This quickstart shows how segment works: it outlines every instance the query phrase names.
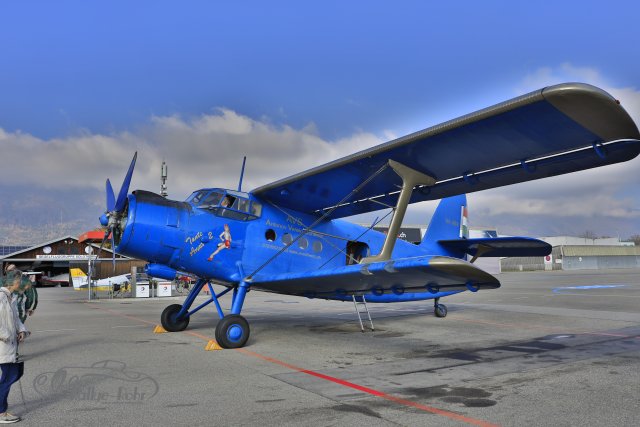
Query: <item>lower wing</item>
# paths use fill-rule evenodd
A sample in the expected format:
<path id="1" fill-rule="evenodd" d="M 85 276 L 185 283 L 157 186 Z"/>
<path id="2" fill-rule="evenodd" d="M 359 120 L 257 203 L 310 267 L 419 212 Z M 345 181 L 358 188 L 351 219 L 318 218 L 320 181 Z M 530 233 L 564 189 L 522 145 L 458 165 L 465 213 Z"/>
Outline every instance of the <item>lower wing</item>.
<path id="1" fill-rule="evenodd" d="M 310 297 L 327 298 L 372 292 L 379 295 L 386 293 L 400 294 L 406 291 L 436 293 L 446 291 L 493 289 L 500 287 L 500 283 L 496 278 L 468 262 L 455 258 L 440 256 L 420 256 L 359 265 L 353 265 L 327 269 L 271 275 L 257 275 L 251 282 L 252 288 L 278 293 Z"/>

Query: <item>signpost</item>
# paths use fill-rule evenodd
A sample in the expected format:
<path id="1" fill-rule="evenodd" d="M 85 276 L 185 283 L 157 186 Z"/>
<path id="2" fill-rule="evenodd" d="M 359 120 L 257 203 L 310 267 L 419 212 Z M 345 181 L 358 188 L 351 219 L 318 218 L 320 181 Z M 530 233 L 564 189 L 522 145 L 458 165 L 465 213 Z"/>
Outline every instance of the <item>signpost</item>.
<path id="1" fill-rule="evenodd" d="M 172 294 L 171 290 L 172 282 L 168 282 L 164 281 L 166 282 L 159 282 L 157 283 L 157 287 L 156 296 L 159 297 L 170 297 Z"/>
<path id="2" fill-rule="evenodd" d="M 144 285 L 140 285 L 136 286 L 136 297 L 139 298 L 149 298 L 150 294 L 149 290 L 150 286 L 146 284 Z"/>

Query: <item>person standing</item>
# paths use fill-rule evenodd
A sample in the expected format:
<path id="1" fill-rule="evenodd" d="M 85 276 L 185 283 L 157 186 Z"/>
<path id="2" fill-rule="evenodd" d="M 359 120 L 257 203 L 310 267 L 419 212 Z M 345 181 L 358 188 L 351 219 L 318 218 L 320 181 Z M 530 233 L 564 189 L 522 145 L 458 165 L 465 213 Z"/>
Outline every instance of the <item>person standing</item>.
<path id="1" fill-rule="evenodd" d="M 35 276 L 30 276 L 29 278 L 30 282 L 26 287 L 23 293 L 17 293 L 15 298 L 19 316 L 20 320 L 23 324 L 26 322 L 27 316 L 31 316 L 34 312 L 37 306 L 38 302 L 38 294 L 34 282 Z"/>
<path id="2" fill-rule="evenodd" d="M 3 287 L 0 288 L 0 368 L 1 372 L 0 385 L 0 424 L 6 424 L 18 422 L 20 418 L 7 412 L 9 391 L 12 385 L 22 377 L 24 370 L 24 364 L 17 361 L 17 349 L 18 343 L 23 341 L 28 336 L 28 332 L 19 318 L 17 308 L 12 298 L 13 292 L 22 293 L 29 283 L 28 279 L 23 279 L 21 271 L 15 269 L 7 272 L 2 281 Z"/>

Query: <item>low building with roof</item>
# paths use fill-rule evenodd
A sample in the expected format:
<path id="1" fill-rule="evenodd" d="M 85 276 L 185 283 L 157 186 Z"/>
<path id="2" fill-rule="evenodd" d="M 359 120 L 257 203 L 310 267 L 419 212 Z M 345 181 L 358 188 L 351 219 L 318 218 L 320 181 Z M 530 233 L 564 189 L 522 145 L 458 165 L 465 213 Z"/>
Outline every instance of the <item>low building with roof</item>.
<path id="1" fill-rule="evenodd" d="M 501 260 L 502 271 L 527 271 L 550 270 L 588 270 L 613 269 L 640 268 L 640 247 L 634 246 L 633 242 L 621 242 L 616 238 L 594 239 L 566 236 L 556 236 L 540 238 L 553 246 L 552 253 L 546 257 L 521 257 L 505 258 Z"/>
<path id="2" fill-rule="evenodd" d="M 146 262 L 115 254 L 115 271 L 114 273 L 113 253 L 110 249 L 104 247 L 100 251 L 100 245 L 104 232 L 99 231 L 82 234 L 79 238 L 69 235 L 27 247 L 21 247 L 16 251 L 0 256 L 0 265 L 3 272 L 8 264 L 13 264 L 20 270 L 40 273 L 45 277 L 52 277 L 64 274 L 69 274 L 69 268 L 79 268 L 84 271 L 88 271 L 89 256 L 95 258 L 93 277 L 97 279 L 110 277 L 116 275 L 130 273 L 133 266 L 137 267 L 141 272 Z"/>

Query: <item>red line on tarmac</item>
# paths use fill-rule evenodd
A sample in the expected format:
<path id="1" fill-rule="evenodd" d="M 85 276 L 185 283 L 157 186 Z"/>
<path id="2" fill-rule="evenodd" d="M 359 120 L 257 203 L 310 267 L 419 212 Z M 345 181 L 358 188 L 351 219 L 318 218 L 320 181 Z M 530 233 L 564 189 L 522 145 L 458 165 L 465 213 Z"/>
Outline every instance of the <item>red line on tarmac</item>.
<path id="1" fill-rule="evenodd" d="M 301 373 L 302 373 L 366 393 L 387 400 L 406 406 L 412 407 L 430 413 L 447 417 L 454 420 L 473 425 L 485 427 L 494 427 L 497 425 L 488 422 L 468 417 L 462 415 L 415 402 L 395 396 L 373 389 L 366 387 L 317 372 L 301 368 L 273 358 L 259 354 L 243 348 L 235 350 L 242 353 L 273 363 Z"/>
<path id="2" fill-rule="evenodd" d="M 395 396 L 370 388 L 343 380 L 314 371 L 301 368 L 268 356 L 263 355 L 243 348 L 235 350 L 241 353 L 266 361 L 270 362 L 294 371 L 302 373 L 340 385 L 344 387 L 350 388 L 390 401 L 437 415 L 443 416 L 461 422 L 482 427 L 498 427 L 497 425 L 484 421 L 465 416 L 452 412 L 425 405 Z M 90 307 L 99 310 L 104 311 L 113 315 L 135 320 L 147 324 L 156 325 L 157 323 L 151 322 L 137 317 L 124 314 L 113 310 L 100 307 Z M 207 341 L 214 339 L 195 332 L 188 331 L 182 332 Z"/>

